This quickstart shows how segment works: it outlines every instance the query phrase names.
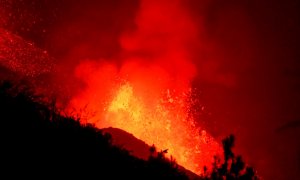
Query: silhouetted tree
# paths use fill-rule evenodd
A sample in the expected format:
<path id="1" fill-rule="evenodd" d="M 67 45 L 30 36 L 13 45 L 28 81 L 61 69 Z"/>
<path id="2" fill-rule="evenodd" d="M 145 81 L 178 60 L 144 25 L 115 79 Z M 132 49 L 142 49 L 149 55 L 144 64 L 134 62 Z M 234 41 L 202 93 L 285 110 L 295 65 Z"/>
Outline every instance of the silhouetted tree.
<path id="1" fill-rule="evenodd" d="M 258 179 L 258 177 L 255 172 L 255 170 L 251 167 L 246 166 L 245 162 L 243 161 L 241 156 L 237 156 L 233 153 L 232 149 L 234 146 L 235 137 L 232 135 L 227 136 L 222 142 L 224 153 L 224 161 L 225 162 L 221 163 L 221 159 L 217 156 L 214 157 L 214 164 L 213 162 L 212 170 L 210 174 L 206 172 L 202 175 L 200 179 L 205 180 L 224 180 L 222 179 L 231 180 L 254 180 Z"/>

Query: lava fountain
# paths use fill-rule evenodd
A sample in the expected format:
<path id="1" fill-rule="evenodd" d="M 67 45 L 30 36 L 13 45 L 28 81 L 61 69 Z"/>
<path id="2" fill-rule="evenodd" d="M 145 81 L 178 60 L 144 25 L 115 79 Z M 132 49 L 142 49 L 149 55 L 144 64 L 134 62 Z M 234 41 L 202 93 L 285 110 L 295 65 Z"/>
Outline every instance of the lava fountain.
<path id="1" fill-rule="evenodd" d="M 135 29 L 124 33 L 120 38 L 120 45 L 122 49 L 119 57 L 116 61 L 121 63 L 111 63 L 115 60 L 84 60 L 77 67 L 74 75 L 85 84 L 85 88 L 71 100 L 68 106 L 68 111 L 81 114 L 82 120 L 94 124 L 100 128 L 113 127 L 125 130 L 150 145 L 154 144 L 159 149 L 168 149 L 168 154 L 174 157 L 179 164 L 192 171 L 199 174 L 205 164 L 210 166 L 213 160 L 213 156 L 221 151 L 217 142 L 204 130 L 197 126 L 192 111 L 192 100 L 191 96 L 193 92 L 191 82 L 196 74 L 196 69 L 192 62 L 189 47 L 193 46 L 195 39 L 199 39 L 197 35 L 197 30 L 187 12 L 182 7 L 181 1 L 164 1 L 142 0 L 135 21 L 136 25 Z"/>

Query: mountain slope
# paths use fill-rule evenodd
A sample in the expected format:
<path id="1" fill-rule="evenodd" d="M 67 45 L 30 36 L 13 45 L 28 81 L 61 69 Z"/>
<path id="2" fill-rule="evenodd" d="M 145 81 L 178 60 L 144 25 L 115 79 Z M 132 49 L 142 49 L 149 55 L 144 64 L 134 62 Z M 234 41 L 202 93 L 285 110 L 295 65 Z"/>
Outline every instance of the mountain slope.
<path id="1" fill-rule="evenodd" d="M 130 155 L 128 151 L 115 146 L 111 144 L 111 136 L 90 125 L 83 126 L 77 121 L 71 118 L 62 117 L 48 107 L 36 102 L 39 98 L 30 96 L 30 93 L 19 93 L 17 88 L 12 88 L 9 83 L 3 83 L 0 88 L 0 116 L 1 124 L 0 128 L 1 136 L 1 159 L 0 163 L 2 168 L 3 176 L 7 175 L 11 178 L 18 176 L 32 178 L 43 178 L 47 177 L 60 178 L 65 177 L 69 179 L 72 178 L 84 177 L 84 179 L 94 178 L 101 179 L 187 179 L 186 175 L 178 170 L 176 164 L 167 160 L 163 157 L 153 157 L 147 161 L 136 158 Z"/>

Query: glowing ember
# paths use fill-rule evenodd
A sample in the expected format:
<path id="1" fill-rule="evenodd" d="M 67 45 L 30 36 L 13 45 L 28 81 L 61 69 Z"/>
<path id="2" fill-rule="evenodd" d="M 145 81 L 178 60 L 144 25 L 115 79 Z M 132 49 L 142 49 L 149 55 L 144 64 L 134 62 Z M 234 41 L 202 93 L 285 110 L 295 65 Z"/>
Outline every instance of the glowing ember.
<path id="1" fill-rule="evenodd" d="M 176 159 L 178 163 L 195 172 L 199 173 L 202 168 L 205 164 L 211 164 L 212 160 L 212 155 L 217 152 L 219 147 L 213 140 L 204 130 L 200 133 L 199 129 L 195 127 L 193 119 L 188 117 L 188 103 L 190 92 L 183 92 L 178 96 L 174 97 L 169 90 L 164 94 L 162 99 L 155 99 L 151 101 L 153 103 L 147 103 L 151 97 L 136 97 L 133 87 L 126 83 L 120 87 L 115 97 L 112 101 L 107 111 L 107 119 L 111 124 L 111 126 L 123 129 L 134 134 L 138 138 L 143 140 L 149 144 L 154 144 L 161 149 L 168 149 L 168 152 Z"/>
<path id="2" fill-rule="evenodd" d="M 101 93 L 110 91 L 110 97 L 101 95 L 96 92 L 94 86 L 90 87 L 89 93 L 84 93 L 79 98 L 72 101 L 71 107 L 78 107 L 76 112 L 79 112 L 79 108 L 83 107 L 82 103 L 86 102 L 86 112 L 91 114 L 82 113 L 88 121 L 96 124 L 97 127 L 102 128 L 113 127 L 122 129 L 132 134 L 150 145 L 154 144 L 159 149 L 168 149 L 168 154 L 173 156 L 179 164 L 192 171 L 199 174 L 204 165 L 210 165 L 213 161 L 213 156 L 221 151 L 219 144 L 215 142 L 213 138 L 205 131 L 196 126 L 190 110 L 191 96 L 192 90 L 189 88 L 165 89 L 160 85 L 158 80 L 156 85 L 152 79 L 144 74 L 144 77 L 140 76 L 136 76 L 130 81 L 125 82 L 111 81 L 109 85 L 107 84 L 103 87 L 113 87 L 108 90 L 97 87 Z M 92 85 L 102 81 L 103 76 L 98 78 L 94 78 L 90 79 Z M 96 70 L 94 72 L 103 72 L 105 77 L 107 72 Z M 92 66 L 84 65 L 79 69 Z M 116 71 L 111 70 L 105 70 L 111 73 Z M 156 71 L 149 70 L 151 73 Z M 167 85 L 171 82 L 165 82 Z M 109 69 L 110 65 L 105 68 Z M 148 81 L 143 80 L 148 78 Z M 84 101 L 88 99 L 91 101 Z"/>
<path id="3" fill-rule="evenodd" d="M 20 37 L 5 30 L 0 27 L 0 65 L 9 69 L 15 72 L 21 73 L 26 76 L 32 76 L 30 77 L 36 76 L 40 74 L 47 73 L 53 71 L 53 63 L 51 58 L 49 57 L 47 52 L 34 46 L 34 44 L 26 41 Z"/>
<path id="4" fill-rule="evenodd" d="M 116 80 L 107 81 L 101 89 L 101 83 L 108 72 L 110 77 L 117 76 L 112 72 L 117 72 L 110 66 L 104 66 L 98 67 L 92 66 L 93 63 L 89 62 L 78 69 L 82 71 L 94 67 L 94 71 L 88 73 L 91 77 L 85 76 L 91 85 L 88 90 L 76 99 L 73 99 L 71 107 L 78 107 L 76 112 L 79 112 L 79 108 L 83 107 L 83 103 L 87 103 L 85 107 L 87 112 L 93 114 L 83 114 L 89 122 L 95 123 L 98 128 L 114 127 L 122 129 L 132 134 L 150 145 L 154 144 L 159 149 L 168 149 L 168 154 L 173 156 L 179 164 L 196 173 L 200 173 L 204 165 L 211 165 L 214 155 L 221 152 L 220 147 L 208 133 L 196 126 L 193 118 L 193 114 L 190 114 L 192 90 L 188 87 L 184 88 L 170 89 L 165 87 L 172 85 L 171 81 L 154 81 L 158 77 L 162 77 L 162 73 L 151 68 L 147 70 L 157 75 L 152 76 L 144 69 L 143 73 L 137 74 L 133 72 L 133 76 L 127 76 L 129 80 L 120 82 Z M 124 66 L 124 69 L 142 69 L 130 64 Z M 106 97 L 96 92 L 97 88 L 102 93 L 111 94 Z"/>

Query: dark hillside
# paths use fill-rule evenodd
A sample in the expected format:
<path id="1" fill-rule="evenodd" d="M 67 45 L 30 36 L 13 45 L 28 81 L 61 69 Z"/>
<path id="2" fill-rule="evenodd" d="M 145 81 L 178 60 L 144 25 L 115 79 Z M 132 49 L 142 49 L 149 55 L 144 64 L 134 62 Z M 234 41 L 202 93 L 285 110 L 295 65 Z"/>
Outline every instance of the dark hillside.
<path id="1" fill-rule="evenodd" d="M 98 179 L 188 179 L 183 173 L 179 172 L 175 163 L 170 162 L 163 157 L 159 156 L 145 161 L 131 156 L 128 151 L 112 145 L 111 142 L 111 136 L 102 132 L 91 125 L 81 125 L 78 120 L 70 118 L 62 117 L 46 106 L 36 102 L 37 97 L 32 97 L 27 90 L 22 90 L 22 93 L 17 92 L 20 87 L 14 87 L 9 83 L 2 83 L 0 89 L 0 114 L 1 124 L 0 128 L 1 134 L 1 158 L 2 176 L 7 175 L 11 178 L 15 177 L 20 177 L 39 178 L 43 179 L 48 177 L 59 178 L 67 177 L 68 179 L 82 177 L 85 179 L 93 178 Z"/>
<path id="2" fill-rule="evenodd" d="M 1 176 L 8 177 L 12 179 L 21 177 L 23 179 L 32 179 L 34 178 L 43 179 L 51 177 L 56 179 L 65 178 L 70 179 L 82 177 L 84 179 L 187 179 L 192 177 L 197 179 L 214 180 L 230 179 L 234 180 L 239 179 L 247 180 L 258 179 L 255 170 L 244 162 L 241 156 L 237 156 L 233 153 L 232 149 L 235 139 L 233 135 L 229 136 L 223 140 L 224 158 L 224 162 L 217 156 L 211 172 L 207 172 L 204 166 L 204 173 L 200 178 L 178 166 L 173 160 L 168 160 L 164 155 L 166 151 L 157 152 L 154 146 L 149 148 L 149 158 L 142 157 L 138 158 L 133 156 L 130 152 L 122 148 L 120 144 L 126 137 L 130 140 L 128 149 L 141 148 L 146 152 L 147 145 L 142 142 L 136 143 L 138 140 L 131 135 L 121 130 L 111 128 L 100 130 L 89 124 L 83 125 L 77 120 L 59 115 L 53 107 L 39 103 L 39 97 L 33 97 L 29 90 L 20 85 L 15 87 L 5 81 L 0 84 L 0 116 L 1 124 L 0 128 L 1 136 L 1 149 L 0 158 Z M 119 141 L 119 146 L 115 146 L 111 136 L 106 132 L 117 133 L 120 137 L 115 138 Z"/>

